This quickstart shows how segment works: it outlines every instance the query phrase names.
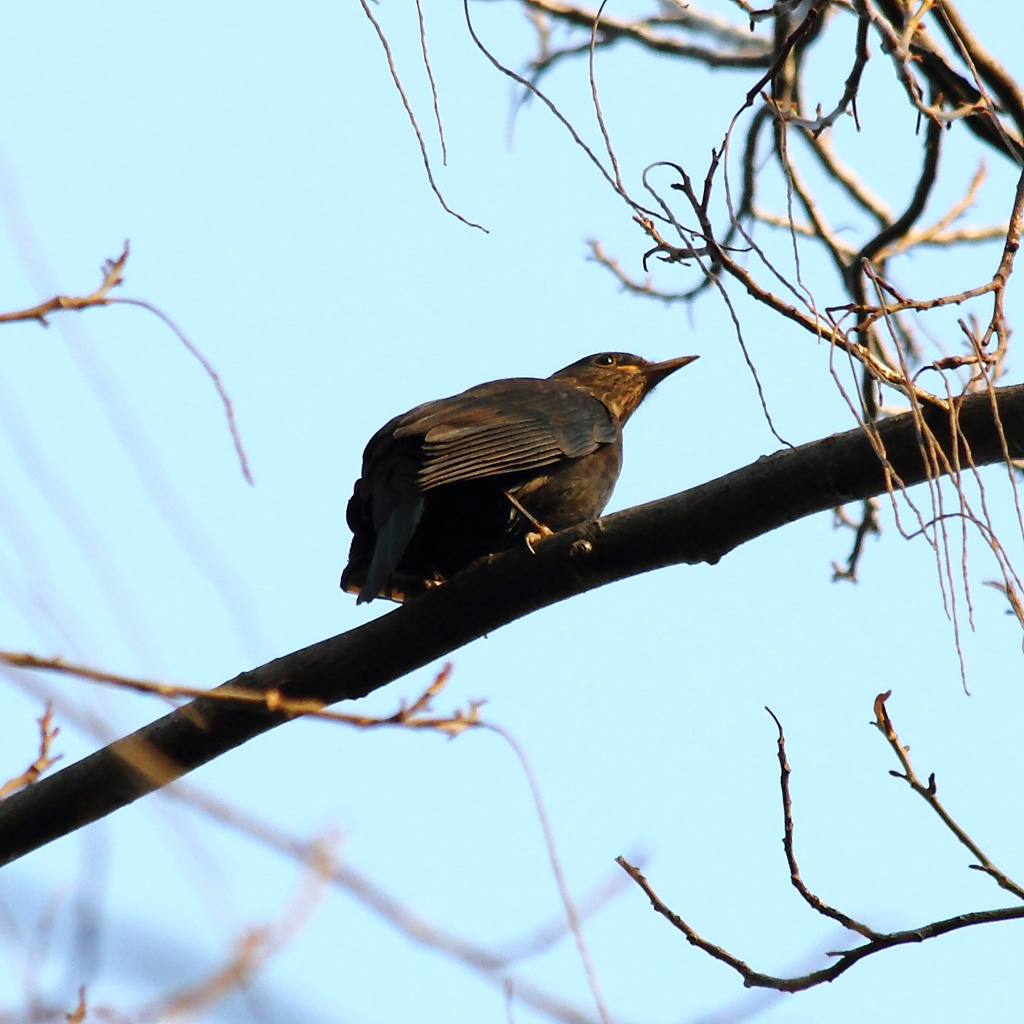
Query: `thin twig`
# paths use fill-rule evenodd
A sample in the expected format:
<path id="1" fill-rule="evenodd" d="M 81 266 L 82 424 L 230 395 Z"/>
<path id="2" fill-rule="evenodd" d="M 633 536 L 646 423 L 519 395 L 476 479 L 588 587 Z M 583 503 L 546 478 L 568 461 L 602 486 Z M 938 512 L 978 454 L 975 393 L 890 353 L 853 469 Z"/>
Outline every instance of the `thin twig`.
<path id="1" fill-rule="evenodd" d="M 121 254 L 115 259 L 105 261 L 102 268 L 103 278 L 98 288 L 86 296 L 78 297 L 59 295 L 29 308 L 17 311 L 0 313 L 0 324 L 17 322 L 36 321 L 45 326 L 49 325 L 46 317 L 55 312 L 69 310 L 79 311 L 100 306 L 108 305 L 111 301 L 109 294 L 113 289 L 120 286 L 124 280 L 124 271 L 130 251 L 130 243 L 126 240 Z"/>
<path id="2" fill-rule="evenodd" d="M 552 827 L 545 808 L 538 781 L 523 748 L 511 734 L 501 727 L 485 722 L 484 727 L 500 736 L 509 744 L 516 756 L 527 780 L 544 837 L 550 865 L 560 894 L 569 927 L 573 935 L 589 987 L 602 1024 L 611 1024 L 611 1019 L 604 1001 L 590 954 L 582 933 L 581 918 L 572 898 L 560 861 Z"/>
<path id="3" fill-rule="evenodd" d="M 883 950 L 906 944 L 917 943 L 964 928 L 1001 921 L 1024 919 L 1024 905 L 967 913 L 929 923 L 916 928 L 887 933 L 879 932 L 828 905 L 807 889 L 800 876 L 793 848 L 793 823 L 789 783 L 790 769 L 786 755 L 783 730 L 777 717 L 767 708 L 778 729 L 778 754 L 785 824 L 784 848 L 793 885 L 812 909 L 865 937 L 867 941 L 853 948 L 829 953 L 835 960 L 829 967 L 793 977 L 781 977 L 758 972 L 732 953 L 706 939 L 679 915 L 665 904 L 639 869 L 620 856 L 615 860 L 645 893 L 656 911 L 682 933 L 689 943 L 730 967 L 740 975 L 745 986 L 791 992 L 802 991 L 833 980 L 863 959 Z M 879 696 L 875 703 L 876 724 L 896 753 L 905 770 L 889 773 L 903 779 L 925 799 L 959 841 L 968 848 L 978 861 L 971 867 L 989 874 L 1001 887 L 1024 901 L 1024 890 L 999 870 L 952 818 L 937 799 L 934 774 L 924 786 L 916 776 L 885 709 L 887 693 Z"/>
<path id="4" fill-rule="evenodd" d="M 439 96 L 427 45 L 425 23 L 422 4 L 422 0 L 415 0 L 422 57 L 428 80 L 431 93 L 434 113 L 442 155 L 442 164 L 447 166 L 447 149 L 444 128 L 440 110 Z"/>
<path id="5" fill-rule="evenodd" d="M 784 824 L 784 849 L 790 872 L 791 883 L 807 904 L 818 913 L 835 921 L 847 929 L 858 933 L 866 938 L 875 939 L 880 934 L 873 929 L 829 905 L 809 889 L 801 876 L 794 849 L 794 826 L 790 785 L 791 768 L 787 760 L 784 731 L 781 722 L 771 709 L 765 708 L 774 721 L 778 731 L 777 750 L 780 769 L 780 786 L 783 806 Z"/>
<path id="6" fill-rule="evenodd" d="M 425 141 L 407 94 L 399 76 L 387 38 L 380 24 L 374 15 L 367 0 L 360 0 L 363 12 L 374 28 L 384 52 L 393 83 L 399 95 L 417 140 L 429 185 L 439 203 L 445 211 L 466 225 L 488 233 L 488 229 L 482 225 L 470 220 L 449 206 L 435 180 Z"/>
<path id="7" fill-rule="evenodd" d="M 40 735 L 37 757 L 21 774 L 0 785 L 0 799 L 20 789 L 33 783 L 56 762 L 62 759 L 62 754 L 51 756 L 52 745 L 61 729 L 53 724 L 53 703 L 48 701 L 45 710 L 37 721 Z"/>
<path id="8" fill-rule="evenodd" d="M 69 663 L 60 658 L 43 658 L 24 652 L 0 651 L 0 663 L 16 668 L 52 671 L 137 692 L 157 695 L 170 699 L 202 699 L 231 704 L 254 705 L 288 718 L 312 717 L 365 729 L 384 726 L 400 726 L 408 728 L 435 730 L 454 736 L 480 724 L 479 712 L 482 702 L 472 702 L 466 710 L 457 709 L 452 715 L 439 717 L 427 715 L 431 701 L 444 687 L 451 673 L 451 664 L 447 663 L 423 693 L 409 706 L 402 704 L 392 715 L 383 717 L 349 714 L 328 710 L 322 702 L 309 699 L 286 697 L 277 689 L 261 690 L 221 686 L 213 690 L 124 676 L 83 665 Z"/>
<path id="9" fill-rule="evenodd" d="M 167 314 L 149 302 L 132 298 L 118 297 L 109 300 L 109 304 L 132 306 L 143 309 L 155 315 L 171 330 L 186 349 L 199 363 L 215 388 L 223 407 L 233 445 L 245 480 L 252 486 L 254 481 L 238 427 L 233 405 L 219 374 L 208 359 Z"/>
<path id="10" fill-rule="evenodd" d="M 603 138 L 613 173 L 616 189 L 621 194 L 625 194 L 625 189 L 623 184 L 618 162 L 600 103 L 598 92 L 595 68 L 595 52 L 597 36 L 601 18 L 608 0 L 602 0 L 594 19 L 589 43 L 588 68 L 592 100 L 599 128 Z"/>
<path id="11" fill-rule="evenodd" d="M 425 918 L 364 873 L 339 858 L 332 866 L 328 882 L 376 915 L 409 940 L 444 957 L 457 961 L 496 987 L 513 986 L 517 999 L 551 1019 L 570 1024 L 594 1024 L 594 1018 L 537 986 L 524 977 L 507 973 L 516 962 L 545 953 L 565 936 L 568 930 L 563 912 L 525 934 L 505 941 L 495 949 L 481 946 Z M 301 865 L 309 862 L 315 842 L 282 829 L 274 823 L 187 782 L 179 781 L 163 790 L 165 795 L 211 820 Z M 581 920 L 595 914 L 621 893 L 625 881 L 617 872 L 574 901 Z M 55 707 L 63 720 L 73 724 L 103 744 L 113 738 L 106 725 L 74 703 L 58 695 Z M 37 679 L 23 674 L 13 682 L 36 699 L 47 700 L 49 696 Z"/>
<path id="12" fill-rule="evenodd" d="M 687 292 L 665 292 L 655 288 L 650 275 L 643 281 L 638 281 L 628 275 L 622 268 L 617 260 L 607 254 L 599 241 L 592 239 L 587 242 L 590 252 L 589 259 L 606 268 L 619 282 L 623 289 L 636 295 L 656 299 L 667 304 L 690 300 L 707 287 L 706 281 Z"/>
<path id="13" fill-rule="evenodd" d="M 914 792 L 921 796 L 960 843 L 968 849 L 978 862 L 969 866 L 988 875 L 1003 889 L 1024 901 L 1024 888 L 999 869 L 966 832 L 954 819 L 938 799 L 935 773 L 930 774 L 927 784 L 922 783 L 909 760 L 909 747 L 902 744 L 895 730 L 885 704 L 892 694 L 891 690 L 877 696 L 874 705 L 875 725 L 885 738 L 901 763 L 902 771 L 890 771 L 890 775 L 904 780 Z"/>
<path id="14" fill-rule="evenodd" d="M 143 1019 L 163 1020 L 193 1017 L 224 999 L 234 991 L 245 988 L 270 959 L 279 954 L 309 922 L 323 898 L 324 890 L 337 857 L 334 843 L 321 842 L 309 844 L 304 872 L 296 891 L 275 920 L 263 926 L 249 928 L 235 941 L 234 948 L 224 964 L 201 981 L 191 984 L 143 1009 L 139 1016 Z"/>
<path id="15" fill-rule="evenodd" d="M 661 900 L 641 871 L 621 856 L 615 860 L 648 897 L 654 909 L 684 935 L 689 943 L 730 967 L 740 975 L 745 986 L 792 992 L 803 991 L 834 980 L 862 960 L 880 951 L 902 945 L 915 944 L 967 927 L 1004 921 L 1024 919 L 1024 907 L 1011 907 L 994 910 L 973 912 L 934 922 L 909 930 L 881 934 L 876 938 L 852 949 L 830 953 L 837 958 L 829 967 L 800 976 L 786 978 L 758 972 L 734 955 L 704 938 Z"/>
<path id="16" fill-rule="evenodd" d="M 854 532 L 855 536 L 853 545 L 845 567 L 840 567 L 837 563 L 833 563 L 833 581 L 845 580 L 851 582 L 857 582 L 857 570 L 864 547 L 864 543 L 868 535 L 878 535 L 881 531 L 878 519 L 879 503 L 877 498 L 870 498 L 862 502 L 860 519 L 855 524 L 844 514 L 841 508 L 836 510 L 835 518 L 836 524 L 850 527 Z"/>
<path id="17" fill-rule="evenodd" d="M 147 310 L 167 325 L 191 355 L 198 361 L 213 384 L 223 405 L 231 437 L 244 477 L 249 484 L 254 482 L 234 414 L 233 406 L 219 375 L 210 362 L 166 313 L 147 301 L 134 298 L 111 296 L 111 291 L 123 284 L 125 268 L 130 251 L 130 244 L 126 239 L 121 255 L 115 259 L 105 261 L 102 269 L 103 279 L 99 287 L 88 295 L 78 297 L 58 295 L 36 305 L 22 310 L 0 313 L 0 324 L 34 321 L 48 327 L 48 316 L 59 311 L 80 311 L 92 308 L 119 305 L 133 306 Z"/>
<path id="18" fill-rule="evenodd" d="M 703 30 L 726 43 L 731 49 L 719 49 L 682 42 L 670 33 L 657 31 L 661 27 L 676 27 L 682 20 L 601 18 L 602 32 L 608 41 L 626 39 L 638 44 L 648 51 L 697 61 L 709 67 L 754 68 L 765 67 L 771 59 L 771 41 L 764 36 L 754 36 L 719 19 L 698 18 L 689 14 L 682 27 Z M 590 30 L 595 20 L 595 10 L 557 0 L 521 0 L 522 6 L 529 10 L 543 13 L 572 26 Z M 575 52 L 583 54 L 586 47 L 578 47 Z"/>

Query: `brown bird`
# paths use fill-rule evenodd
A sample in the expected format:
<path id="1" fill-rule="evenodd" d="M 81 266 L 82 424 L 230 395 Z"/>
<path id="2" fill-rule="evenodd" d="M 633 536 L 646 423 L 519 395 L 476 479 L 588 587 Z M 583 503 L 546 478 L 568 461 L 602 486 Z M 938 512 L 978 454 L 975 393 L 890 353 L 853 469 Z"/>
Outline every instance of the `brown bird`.
<path id="1" fill-rule="evenodd" d="M 354 536 L 340 586 L 362 602 L 381 596 L 400 602 L 442 582 L 480 558 L 599 517 L 610 498 L 622 465 L 622 426 L 653 388 L 671 373 L 698 358 L 693 355 L 652 363 L 633 354 L 610 352 L 589 356 L 545 378 L 512 378 L 482 384 L 451 397 L 422 404 L 385 424 L 369 441 L 346 515 Z"/>

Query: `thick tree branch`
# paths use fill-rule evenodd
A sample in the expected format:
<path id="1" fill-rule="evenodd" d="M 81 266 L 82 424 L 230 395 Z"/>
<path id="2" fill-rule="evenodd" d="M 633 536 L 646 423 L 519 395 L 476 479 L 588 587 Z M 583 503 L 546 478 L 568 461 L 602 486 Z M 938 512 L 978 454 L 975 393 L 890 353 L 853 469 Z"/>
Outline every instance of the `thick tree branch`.
<path id="1" fill-rule="evenodd" d="M 330 703 L 358 698 L 526 614 L 610 582 L 672 564 L 714 563 L 739 545 L 805 516 L 886 492 L 888 480 L 899 479 L 906 487 L 927 480 L 932 459 L 911 413 L 878 423 L 872 440 L 859 428 L 768 457 L 709 483 L 560 534 L 537 546 L 536 555 L 522 549 L 497 556 L 387 615 L 237 676 L 229 686 Z M 0 864 L 4 864 L 105 815 L 285 721 L 288 714 L 201 698 L 61 771 L 10 796 L 0 804 Z M 964 397 L 959 408 L 960 450 L 953 453 L 949 411 L 926 407 L 917 413 L 947 453 L 943 466 L 966 464 L 968 445 L 974 466 L 1024 456 L 1024 384 Z M 886 453 L 884 465 L 875 449 Z"/>

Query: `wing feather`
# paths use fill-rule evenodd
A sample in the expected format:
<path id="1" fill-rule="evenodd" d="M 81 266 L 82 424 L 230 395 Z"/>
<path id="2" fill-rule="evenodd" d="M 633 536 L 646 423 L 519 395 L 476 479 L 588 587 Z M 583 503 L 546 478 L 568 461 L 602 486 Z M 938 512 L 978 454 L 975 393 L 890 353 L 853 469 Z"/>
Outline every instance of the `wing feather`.
<path id="1" fill-rule="evenodd" d="M 423 490 L 458 482 L 520 472 L 543 467 L 564 458 L 578 458 L 616 440 L 619 427 L 603 403 L 590 394 L 558 380 L 516 379 L 492 382 L 447 399 L 422 405 L 399 419 L 390 432 L 394 439 L 422 437 L 422 461 L 416 481 Z"/>

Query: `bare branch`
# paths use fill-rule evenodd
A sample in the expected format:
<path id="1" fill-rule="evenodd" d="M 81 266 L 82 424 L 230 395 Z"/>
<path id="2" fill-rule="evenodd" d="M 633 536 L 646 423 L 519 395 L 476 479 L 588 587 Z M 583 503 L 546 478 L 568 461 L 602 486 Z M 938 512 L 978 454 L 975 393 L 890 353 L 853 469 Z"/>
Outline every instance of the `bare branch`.
<path id="1" fill-rule="evenodd" d="M 30 321 L 36 321 L 45 326 L 49 325 L 46 317 L 57 311 L 68 310 L 79 311 L 109 304 L 111 300 L 108 294 L 115 288 L 120 286 L 124 280 L 124 271 L 130 251 L 130 244 L 126 239 L 121 255 L 115 259 L 105 261 L 102 268 L 103 278 L 98 288 L 88 295 L 79 297 L 59 295 L 29 308 L 17 311 L 0 313 L 0 324 Z"/>
<path id="2" fill-rule="evenodd" d="M 660 899 L 644 875 L 621 856 L 616 861 L 647 895 L 654 909 L 684 935 L 689 943 L 730 967 L 740 975 L 746 987 L 756 987 L 788 992 L 803 991 L 834 980 L 863 959 L 880 951 L 902 945 L 914 944 L 968 927 L 998 922 L 1024 919 L 1024 907 L 1012 907 L 968 913 L 924 925 L 914 929 L 883 934 L 855 948 L 830 954 L 836 958 L 832 966 L 800 976 L 787 978 L 762 973 L 754 970 L 742 960 L 703 937 Z"/>
<path id="3" fill-rule="evenodd" d="M 218 1003 L 235 990 L 245 987 L 263 966 L 286 947 L 309 921 L 323 898 L 323 891 L 336 859 L 336 852 L 325 842 L 309 844 L 304 875 L 294 895 L 275 920 L 263 926 L 248 928 L 236 941 L 234 950 L 221 967 L 197 983 L 187 986 L 143 1010 L 141 1017 L 153 1019 L 172 1019 L 193 1014 Z"/>
<path id="4" fill-rule="evenodd" d="M 374 15 L 367 0 L 359 0 L 366 17 L 372 24 L 385 55 L 393 83 L 399 95 L 416 137 L 430 188 L 444 210 L 463 223 L 487 233 L 487 229 L 480 224 L 470 220 L 449 206 L 435 180 L 426 144 L 417 119 L 396 68 L 390 46 L 379 22 Z M 423 52 L 433 90 L 436 110 L 436 89 L 433 84 L 433 77 L 429 70 L 429 59 L 426 55 L 425 43 L 423 43 Z"/>
<path id="5" fill-rule="evenodd" d="M 676 18 L 630 20 L 601 15 L 599 44 L 605 44 L 622 39 L 629 40 L 653 52 L 696 60 L 710 67 L 765 67 L 771 56 L 771 41 L 729 25 L 723 21 L 682 9 Z M 590 31 L 597 19 L 596 10 L 557 0 L 520 0 L 525 9 L 550 16 L 570 25 Z M 734 49 L 715 49 L 683 42 L 674 36 L 658 29 L 675 27 L 706 32 Z M 586 46 L 565 52 L 587 53 Z"/>
<path id="6" fill-rule="evenodd" d="M 0 800 L 16 791 L 33 783 L 56 762 L 62 759 L 63 755 L 50 756 L 52 745 L 60 731 L 59 727 L 53 725 L 53 704 L 48 702 L 44 713 L 37 721 L 39 727 L 40 737 L 37 757 L 27 769 L 17 776 L 0 785 Z"/>
<path id="7" fill-rule="evenodd" d="M 706 285 L 702 284 L 687 292 L 665 292 L 654 288 L 650 275 L 643 281 L 638 281 L 629 276 L 621 267 L 618 261 L 605 252 L 600 242 L 592 239 L 587 242 L 591 252 L 590 259 L 604 267 L 617 279 L 625 290 L 637 295 L 656 299 L 667 304 L 683 301 L 688 301 L 705 289 Z"/>
<path id="8" fill-rule="evenodd" d="M 129 241 L 125 241 L 121 256 L 113 260 L 106 260 L 103 266 L 103 280 L 95 291 L 83 297 L 56 296 L 27 309 L 0 314 L 0 324 L 33 321 L 48 327 L 47 317 L 56 312 L 67 310 L 79 311 L 103 306 L 118 305 L 134 306 L 150 312 L 162 321 L 171 330 L 186 349 L 199 363 L 213 384 L 224 408 L 229 430 L 244 478 L 250 485 L 254 482 L 234 413 L 233 405 L 219 375 L 211 363 L 166 313 L 147 301 L 124 297 L 111 297 L 110 292 L 124 282 L 124 271 L 130 251 Z"/>
<path id="9" fill-rule="evenodd" d="M 842 525 L 853 529 L 855 536 L 853 546 L 844 568 L 833 562 L 833 580 L 857 581 L 857 570 L 867 536 L 880 534 L 878 518 L 880 506 L 877 499 L 869 498 L 862 503 L 860 520 L 856 522 L 851 521 L 840 507 L 835 512 L 836 525 Z"/>
<path id="10" fill-rule="evenodd" d="M 602 1024 L 611 1024 L 611 1019 L 601 992 L 592 960 L 582 932 L 580 915 L 573 901 L 561 864 L 550 820 L 545 808 L 538 781 L 523 748 L 508 730 L 492 725 L 485 726 L 503 738 L 512 749 L 523 771 L 530 789 L 536 813 L 543 833 L 549 861 L 566 915 L 567 922 L 574 939 L 588 985 Z"/>
<path id="11" fill-rule="evenodd" d="M 922 783 L 909 760 L 909 748 L 902 744 L 892 724 L 886 705 L 892 690 L 878 696 L 874 703 L 875 725 L 885 738 L 896 755 L 902 766 L 902 772 L 891 770 L 890 774 L 907 782 L 911 789 L 925 800 L 950 832 L 971 852 L 977 862 L 969 866 L 988 875 L 1003 889 L 1024 901 L 1024 888 L 1015 882 L 999 869 L 953 818 L 938 799 L 935 773 L 930 774 L 927 784 Z"/>
<path id="12" fill-rule="evenodd" d="M 791 126 L 802 128 L 814 136 L 818 136 L 833 125 L 843 114 L 851 113 L 855 116 L 855 101 L 862 75 L 869 58 L 867 39 L 870 21 L 861 0 L 854 0 L 858 16 L 858 26 L 854 62 L 844 85 L 843 93 L 831 112 L 824 114 L 819 103 L 815 119 L 801 117 L 791 109 L 785 109 L 770 96 L 766 100 L 777 116 Z"/>
<path id="13" fill-rule="evenodd" d="M 143 309 L 155 315 L 171 330 L 186 349 L 199 363 L 213 384 L 223 407 L 233 445 L 245 480 L 252 486 L 254 481 L 237 424 L 233 405 L 219 374 L 208 359 L 167 314 L 147 301 L 129 298 L 119 297 L 108 300 L 110 304 L 133 306 Z"/>
<path id="14" fill-rule="evenodd" d="M 745 986 L 791 992 L 802 991 L 833 980 L 867 957 L 892 947 L 925 941 L 963 928 L 1003 921 L 1024 919 L 1024 906 L 970 912 L 910 929 L 887 933 L 880 932 L 829 905 L 808 889 L 800 874 L 794 851 L 792 806 L 789 785 L 791 770 L 787 759 L 782 725 L 771 710 L 767 709 L 778 729 L 778 754 L 785 829 L 784 848 L 793 885 L 811 909 L 869 940 L 854 948 L 830 953 L 835 960 L 829 967 L 794 977 L 781 977 L 758 972 L 732 953 L 706 939 L 661 900 L 643 874 L 622 856 L 615 859 L 647 896 L 655 910 L 681 932 L 690 944 L 730 967 L 740 975 Z M 885 707 L 887 692 L 875 700 L 876 725 L 896 752 L 904 771 L 889 773 L 903 779 L 925 799 L 959 841 L 971 851 L 979 863 L 970 866 L 989 874 L 1003 888 L 1024 901 L 1024 890 L 998 869 L 952 818 L 937 799 L 934 774 L 926 786 L 919 781 L 893 728 Z"/>
<path id="15" fill-rule="evenodd" d="M 442 163 L 447 165 L 447 147 L 443 123 L 441 115 L 437 86 L 429 54 L 426 36 L 425 21 L 423 11 L 422 0 L 415 0 L 420 42 L 424 68 L 426 72 L 431 93 L 434 114 L 442 156 Z"/>
<path id="16" fill-rule="evenodd" d="M 136 692 L 157 695 L 170 699 L 208 700 L 241 706 L 260 707 L 289 718 L 312 717 L 365 729 L 383 726 L 401 726 L 406 728 L 435 730 L 453 737 L 480 723 L 479 712 L 482 702 L 473 702 L 466 711 L 456 710 L 451 716 L 435 717 L 428 715 L 431 700 L 443 689 L 451 673 L 452 664 L 446 664 L 427 688 L 409 707 L 403 703 L 392 715 L 383 717 L 348 714 L 327 710 L 323 703 L 315 700 L 288 698 L 278 689 L 263 690 L 240 687 L 220 686 L 213 690 L 129 677 L 67 662 L 60 658 L 45 658 L 22 652 L 0 651 L 0 663 L 16 668 L 51 671 L 84 679 L 113 685 Z M 0 797 L 7 794 L 0 790 Z"/>
<path id="17" fill-rule="evenodd" d="M 867 925 L 832 907 L 811 891 L 801 877 L 795 853 L 793 840 L 794 828 L 789 780 L 791 769 L 786 756 L 785 737 L 781 722 L 770 708 L 765 708 L 777 726 L 778 734 L 777 744 L 784 820 L 784 836 L 783 843 L 792 885 L 808 905 L 818 913 L 839 923 L 842 927 L 870 939 L 877 939 L 880 934 Z"/>

